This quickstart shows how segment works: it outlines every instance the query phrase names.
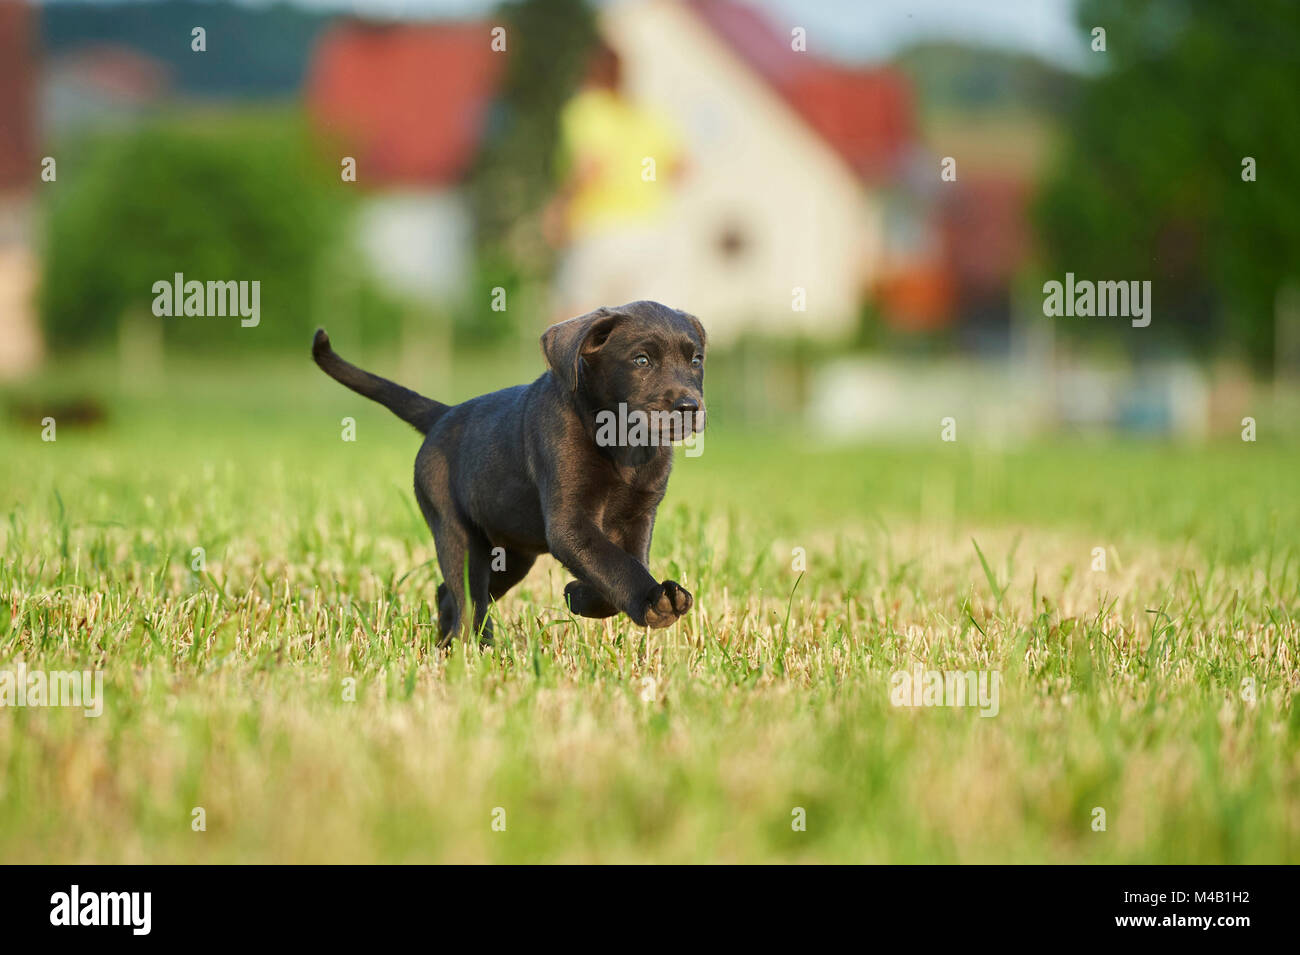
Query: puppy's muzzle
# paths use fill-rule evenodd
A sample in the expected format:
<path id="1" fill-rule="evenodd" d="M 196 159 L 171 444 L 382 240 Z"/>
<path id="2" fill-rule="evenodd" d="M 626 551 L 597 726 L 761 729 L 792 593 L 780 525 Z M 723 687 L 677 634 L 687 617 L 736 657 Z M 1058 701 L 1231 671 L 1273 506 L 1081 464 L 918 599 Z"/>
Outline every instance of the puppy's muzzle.
<path id="1" fill-rule="evenodd" d="M 683 440 L 691 435 L 703 432 L 705 425 L 706 414 L 702 403 L 696 398 L 692 396 L 683 396 L 674 403 L 671 409 L 672 416 L 673 440 L 678 441 Z"/>

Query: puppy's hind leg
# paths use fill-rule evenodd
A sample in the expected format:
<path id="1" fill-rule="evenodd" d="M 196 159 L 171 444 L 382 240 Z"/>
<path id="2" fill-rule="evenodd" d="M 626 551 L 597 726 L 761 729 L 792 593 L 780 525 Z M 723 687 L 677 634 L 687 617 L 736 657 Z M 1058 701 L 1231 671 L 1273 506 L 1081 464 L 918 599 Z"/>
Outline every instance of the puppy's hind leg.
<path id="1" fill-rule="evenodd" d="M 492 643 L 492 628 L 487 613 L 490 602 L 490 551 L 487 541 L 476 531 L 454 520 L 436 517 L 433 529 L 439 565 L 445 580 L 439 588 L 439 647 L 446 647 L 462 629 L 465 623 L 466 581 L 469 586 L 468 598 L 473 607 L 473 633 L 478 634 L 483 644 Z"/>
<path id="2" fill-rule="evenodd" d="M 449 566 L 463 566 L 463 558 L 457 560 L 455 555 L 451 553 L 454 541 L 448 540 L 444 545 L 442 528 L 445 522 L 441 521 L 438 511 L 419 479 L 418 472 L 414 490 L 417 502 L 434 537 L 436 552 L 445 581 L 437 586 L 436 605 L 439 633 L 438 648 L 445 648 L 459 626 L 460 607 L 463 603 L 463 586 L 459 586 L 454 593 L 449 585 L 452 580 L 458 581 L 462 578 L 448 573 Z"/>
<path id="3" fill-rule="evenodd" d="M 457 606 L 448 586 L 445 582 L 438 585 L 437 592 L 437 614 L 440 638 L 438 645 L 445 646 L 444 638 L 458 625 Z"/>

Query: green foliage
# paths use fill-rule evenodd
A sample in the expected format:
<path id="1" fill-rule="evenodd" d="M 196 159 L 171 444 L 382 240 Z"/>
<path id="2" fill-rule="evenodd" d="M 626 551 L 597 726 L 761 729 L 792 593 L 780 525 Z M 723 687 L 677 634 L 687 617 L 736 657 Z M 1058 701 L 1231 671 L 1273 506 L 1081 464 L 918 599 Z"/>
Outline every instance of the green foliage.
<path id="1" fill-rule="evenodd" d="M 341 203 L 330 198 L 325 171 L 319 167 L 306 136 L 292 123 L 204 118 L 201 123 L 165 122 L 88 144 L 85 164 L 60 164 L 61 182 L 50 211 L 40 311 L 49 340 L 57 348 L 92 346 L 112 339 L 125 312 L 151 315 L 154 283 L 181 272 L 187 279 L 261 281 L 261 322 L 255 329 L 242 329 L 237 318 L 161 318 L 168 342 L 204 347 L 242 335 L 259 344 L 302 343 L 310 332 L 319 265 L 340 223 Z"/>
<path id="2" fill-rule="evenodd" d="M 503 287 L 513 302 L 515 292 L 547 279 L 553 264 L 552 251 L 543 238 L 540 219 L 545 204 L 555 192 L 557 171 L 554 164 L 559 140 L 558 113 L 580 83 L 590 49 L 596 37 L 595 19 L 585 0 L 520 0 L 501 6 L 498 17 L 506 26 L 508 42 L 506 75 L 489 124 L 486 141 L 471 177 L 471 197 L 476 223 L 477 266 L 472 294 L 475 302 L 487 302 L 490 288 Z M 507 322 L 484 319 L 482 309 L 473 309 L 460 332 L 463 337 L 491 340 L 509 331 Z M 497 315 L 516 315 L 514 309 Z"/>
<path id="3" fill-rule="evenodd" d="M 1300 7 L 1289 0 L 1234 4 L 1205 0 L 1089 0 L 1081 6 L 1078 19 L 1086 38 L 1097 25 L 1107 29 L 1106 52 L 1091 53 L 1103 70 L 1087 84 L 1068 123 L 1068 138 L 1059 163 L 1042 190 L 1037 210 L 1053 274 L 1074 271 L 1080 278 L 1151 279 L 1157 312 L 1143 339 L 1177 339 L 1203 352 L 1229 339 L 1261 369 L 1268 369 L 1274 350 L 1274 305 L 1279 288 L 1300 278 L 1300 182 L 1293 173 L 1300 167 L 1300 85 L 1296 81 L 1294 38 L 1300 26 Z M 1242 181 L 1242 158 L 1253 157 L 1258 163 L 1257 182 Z"/>

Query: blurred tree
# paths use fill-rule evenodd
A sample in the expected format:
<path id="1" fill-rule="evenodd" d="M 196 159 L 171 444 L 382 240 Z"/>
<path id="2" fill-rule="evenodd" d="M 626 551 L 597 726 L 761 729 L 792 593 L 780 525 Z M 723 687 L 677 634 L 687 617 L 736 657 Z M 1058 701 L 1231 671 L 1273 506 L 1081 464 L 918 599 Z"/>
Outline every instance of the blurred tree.
<path id="1" fill-rule="evenodd" d="M 340 223 L 342 204 L 330 196 L 326 170 L 318 166 L 306 137 L 293 123 L 205 117 L 200 121 L 163 123 L 68 152 L 87 157 L 84 162 L 59 162 L 61 184 L 50 210 L 39 308 L 49 341 L 54 348 L 91 346 L 113 339 L 124 313 L 152 316 L 153 284 L 180 272 L 189 280 L 261 281 L 261 320 L 256 329 L 242 329 L 238 319 L 204 318 L 158 319 L 167 340 L 205 347 L 247 335 L 250 342 L 301 345 L 310 338 L 318 267 Z"/>
<path id="2" fill-rule="evenodd" d="M 1248 5 L 1210 0 L 1083 0 L 1077 16 L 1088 44 L 1095 26 L 1106 29 L 1106 52 L 1092 52 L 1100 70 L 1084 87 L 1071 116 L 1063 156 L 1044 185 L 1036 207 L 1049 265 L 1058 279 L 1068 270 L 1085 279 L 1152 279 L 1155 310 L 1149 338 L 1175 335 L 1203 354 L 1226 341 L 1235 343 L 1260 371 L 1271 368 L 1276 343 L 1275 320 L 1279 291 L 1300 279 L 1300 123 L 1300 73 L 1297 69 L 1296 37 L 1300 34 L 1300 5 L 1291 0 L 1256 0 Z M 1257 161 L 1257 181 L 1242 181 L 1244 157 Z"/>
<path id="3" fill-rule="evenodd" d="M 544 207 L 556 188 L 556 162 L 559 112 L 580 83 L 596 34 L 595 18 L 585 0 L 520 0 L 502 5 L 497 16 L 506 28 L 508 61 L 500 96 L 493 110 L 485 142 L 471 177 L 471 196 L 476 222 L 476 268 L 470 308 L 464 311 L 457 333 L 468 339 L 491 340 L 508 334 L 537 292 L 550 276 L 554 253 L 543 237 L 542 218 Z M 505 288 L 509 305 L 505 312 L 491 310 L 492 288 Z"/>

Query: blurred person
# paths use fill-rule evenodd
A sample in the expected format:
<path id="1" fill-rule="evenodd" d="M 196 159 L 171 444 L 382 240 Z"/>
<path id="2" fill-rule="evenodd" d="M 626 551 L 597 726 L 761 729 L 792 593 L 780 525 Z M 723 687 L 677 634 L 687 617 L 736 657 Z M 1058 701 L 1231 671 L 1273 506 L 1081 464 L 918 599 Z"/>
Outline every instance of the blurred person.
<path id="1" fill-rule="evenodd" d="M 601 305 L 615 305 L 639 299 L 673 300 L 672 290 L 663 288 L 663 277 L 673 271 L 664 267 L 672 248 L 664 239 L 663 225 L 670 211 L 672 186 L 683 173 L 681 138 L 669 119 L 628 97 L 623 87 L 620 57 L 609 45 L 599 41 L 581 88 L 561 110 L 559 167 L 563 182 L 546 215 L 547 238 L 553 245 L 564 246 L 554 292 L 559 315 L 579 315 Z M 654 160 L 654 179 L 644 178 L 647 157 Z"/>

